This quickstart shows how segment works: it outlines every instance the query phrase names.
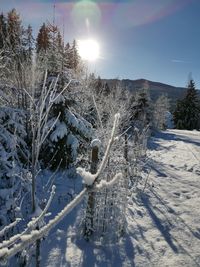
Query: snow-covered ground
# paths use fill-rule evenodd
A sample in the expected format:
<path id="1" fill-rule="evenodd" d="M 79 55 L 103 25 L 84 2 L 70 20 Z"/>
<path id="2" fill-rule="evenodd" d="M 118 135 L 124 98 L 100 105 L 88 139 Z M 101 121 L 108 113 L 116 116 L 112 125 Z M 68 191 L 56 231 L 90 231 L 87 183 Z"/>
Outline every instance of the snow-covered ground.
<path id="1" fill-rule="evenodd" d="M 42 244 L 41 251 L 41 266 L 56 266 L 87 267 L 98 266 L 102 267 L 113 266 L 129 266 L 144 267 L 148 266 L 191 267 L 200 266 L 200 133 L 195 131 L 191 132 L 187 131 L 170 130 L 158 134 L 150 141 L 148 154 L 150 158 L 149 164 L 152 169 L 148 181 L 148 185 L 144 191 L 139 191 L 131 195 L 128 201 L 127 214 L 127 230 L 125 235 L 117 244 L 109 245 L 99 245 L 84 241 L 80 236 L 78 224 L 82 215 L 80 205 L 77 207 L 53 230 Z M 67 182 L 65 191 L 62 178 L 57 184 L 58 191 L 60 186 L 63 196 L 54 203 L 56 210 L 61 209 L 65 202 L 67 187 Z"/>

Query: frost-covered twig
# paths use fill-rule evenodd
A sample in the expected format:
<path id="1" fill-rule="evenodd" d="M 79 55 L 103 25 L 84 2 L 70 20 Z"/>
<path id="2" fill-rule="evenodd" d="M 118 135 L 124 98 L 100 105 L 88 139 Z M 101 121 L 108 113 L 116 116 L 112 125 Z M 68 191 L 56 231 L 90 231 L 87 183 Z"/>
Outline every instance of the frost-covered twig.
<path id="1" fill-rule="evenodd" d="M 50 220 L 48 224 L 44 226 L 39 230 L 33 230 L 30 234 L 24 235 L 20 237 L 21 241 L 19 244 L 17 244 L 11 248 L 6 248 L 0 249 L 0 261 L 4 261 L 8 258 L 12 257 L 14 255 L 18 252 L 23 250 L 24 248 L 33 243 L 37 240 L 40 239 L 47 234 L 53 228 L 76 206 L 81 202 L 85 195 L 88 189 L 84 188 L 69 204 L 65 206 L 65 207 L 58 215 L 53 218 L 55 219 Z"/>
<path id="2" fill-rule="evenodd" d="M 37 225 L 44 217 L 51 204 L 52 201 L 55 194 L 55 192 L 56 186 L 54 185 L 52 186 L 52 190 L 50 196 L 50 197 L 44 209 L 40 215 L 39 216 L 28 223 L 28 230 L 33 229 L 34 229 L 35 225 L 36 227 Z"/>
<path id="3" fill-rule="evenodd" d="M 114 138 L 118 139 L 127 133 L 133 126 L 129 126 L 126 130 L 116 137 Z"/>
<path id="4" fill-rule="evenodd" d="M 40 138 L 42 138 L 40 142 L 40 145 L 42 145 L 48 136 L 49 134 L 52 130 L 56 124 L 59 119 L 59 118 L 61 114 L 59 111 L 59 113 L 55 120 L 44 136 L 43 135 L 42 133 L 42 137 Z"/>
<path id="5" fill-rule="evenodd" d="M 94 95 L 92 95 L 92 99 L 96 110 L 100 125 L 101 129 L 103 129 L 103 125 L 99 111 L 98 106 L 97 108 L 97 104 L 95 100 Z"/>
<path id="6" fill-rule="evenodd" d="M 32 157 L 31 161 L 32 187 L 31 193 L 32 203 L 32 212 L 34 212 L 36 208 L 35 192 L 36 188 L 36 181 L 38 165 L 38 161 L 40 152 L 42 145 L 51 131 L 55 126 L 60 116 L 60 112 L 57 117 L 49 128 L 48 121 L 50 111 L 53 105 L 56 101 L 59 96 L 67 89 L 71 82 L 70 80 L 67 85 L 60 91 L 62 92 L 57 93 L 57 87 L 59 76 L 52 80 L 49 86 L 47 86 L 47 72 L 46 70 L 42 88 L 39 99 L 35 98 L 35 90 L 33 89 L 32 97 L 35 103 L 30 102 L 31 106 L 30 107 L 31 117 L 30 122 L 31 120 L 32 136 Z"/>
<path id="7" fill-rule="evenodd" d="M 5 235 L 6 232 L 11 228 L 17 225 L 17 223 L 21 221 L 20 217 L 19 219 L 18 217 L 16 220 L 7 226 L 3 228 L 0 232 L 0 236 L 1 238 L 4 234 Z"/>
<path id="8" fill-rule="evenodd" d="M 61 159 L 56 169 L 49 178 L 47 182 L 44 186 L 43 188 L 45 189 L 43 190 L 49 192 L 49 190 L 55 178 L 56 174 L 58 171 L 60 167 L 60 165 L 62 161 Z"/>
<path id="9" fill-rule="evenodd" d="M 95 179 L 101 174 L 105 167 L 107 162 L 111 146 L 115 140 L 115 138 L 114 138 L 117 127 L 119 122 L 120 115 L 118 112 L 116 115 L 115 113 L 115 118 L 112 130 L 110 139 L 109 139 L 105 154 L 98 170 L 95 176 L 96 176 Z"/>
<path id="10" fill-rule="evenodd" d="M 70 80 L 67 85 L 62 89 L 64 90 L 60 90 L 62 91 L 55 97 L 53 98 L 55 99 L 52 99 L 53 104 L 55 101 L 56 103 L 56 101 L 62 94 L 69 86 L 73 80 Z"/>

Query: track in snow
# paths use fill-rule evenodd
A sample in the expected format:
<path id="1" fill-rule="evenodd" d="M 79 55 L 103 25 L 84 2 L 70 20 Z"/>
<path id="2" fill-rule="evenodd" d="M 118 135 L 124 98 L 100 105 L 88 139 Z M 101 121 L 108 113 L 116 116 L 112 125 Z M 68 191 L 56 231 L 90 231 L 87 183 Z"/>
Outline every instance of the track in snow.
<path id="1" fill-rule="evenodd" d="M 195 132 L 172 130 L 157 134 L 150 142 L 150 165 L 152 169 L 149 181 L 150 186 L 141 197 L 136 196 L 132 204 L 129 208 L 134 215 L 138 230 L 134 236 L 135 227 L 135 223 L 129 224 L 130 231 L 136 239 L 137 245 L 145 258 L 141 257 L 136 254 L 135 261 L 135 266 L 173 266 L 177 267 L 188 266 L 186 267 L 200 266 L 200 205 L 200 132 Z M 139 201 L 140 206 L 136 205 L 134 201 Z M 136 213 L 139 212 L 139 217 Z"/>

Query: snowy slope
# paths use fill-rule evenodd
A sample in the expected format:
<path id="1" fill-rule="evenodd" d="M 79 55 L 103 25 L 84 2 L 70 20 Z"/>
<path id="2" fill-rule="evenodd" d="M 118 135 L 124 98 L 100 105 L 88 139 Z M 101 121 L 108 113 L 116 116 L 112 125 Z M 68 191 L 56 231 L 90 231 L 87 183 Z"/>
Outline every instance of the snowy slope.
<path id="1" fill-rule="evenodd" d="M 191 132 L 187 131 L 170 130 L 158 134 L 151 140 L 149 152 L 150 159 L 149 164 L 152 168 L 148 182 L 148 185 L 144 192 L 139 191 L 131 195 L 128 202 L 127 213 L 127 232 L 117 245 L 100 245 L 87 242 L 81 239 L 77 225 L 81 218 L 80 205 L 67 217 L 59 224 L 57 229 L 51 232 L 42 246 L 42 266 L 62 266 L 81 267 L 99 266 L 103 267 L 110 266 L 129 266 L 144 267 L 148 266 L 191 267 L 200 266 L 200 155 L 200 133 L 195 131 Z"/>

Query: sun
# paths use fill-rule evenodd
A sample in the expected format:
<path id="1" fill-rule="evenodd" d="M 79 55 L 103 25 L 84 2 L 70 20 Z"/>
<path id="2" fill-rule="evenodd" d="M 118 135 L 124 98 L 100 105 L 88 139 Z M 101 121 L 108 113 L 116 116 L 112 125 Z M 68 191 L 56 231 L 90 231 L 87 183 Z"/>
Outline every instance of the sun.
<path id="1" fill-rule="evenodd" d="M 83 40 L 79 40 L 78 43 L 78 49 L 80 57 L 84 60 L 90 61 L 94 61 L 98 59 L 100 55 L 100 49 L 99 44 L 96 40 L 90 39 L 87 39 Z"/>

